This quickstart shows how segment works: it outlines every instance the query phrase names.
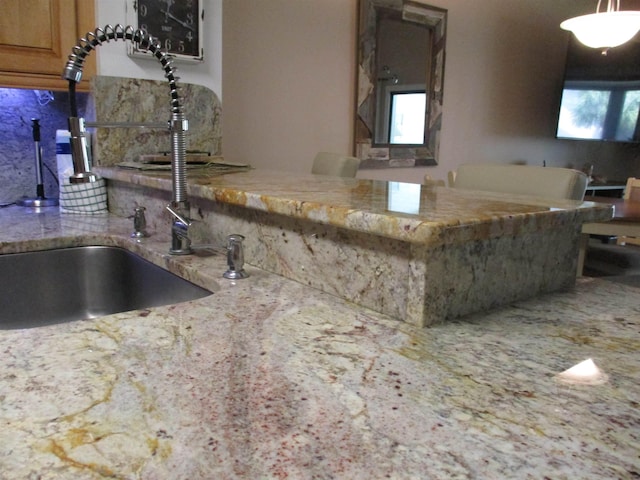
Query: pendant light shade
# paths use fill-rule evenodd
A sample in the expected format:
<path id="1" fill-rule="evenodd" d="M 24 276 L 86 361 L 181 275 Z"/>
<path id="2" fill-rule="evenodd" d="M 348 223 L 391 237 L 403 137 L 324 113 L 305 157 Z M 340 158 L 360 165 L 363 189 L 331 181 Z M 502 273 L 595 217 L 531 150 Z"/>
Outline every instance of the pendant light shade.
<path id="1" fill-rule="evenodd" d="M 598 3 L 596 13 L 577 17 L 566 20 L 560 24 L 561 28 L 572 32 L 581 43 L 592 48 L 612 48 L 623 44 L 633 38 L 640 29 L 640 11 L 619 11 L 619 1 L 608 0 L 608 7 L 606 12 L 599 12 L 600 6 L 600 0 Z"/>

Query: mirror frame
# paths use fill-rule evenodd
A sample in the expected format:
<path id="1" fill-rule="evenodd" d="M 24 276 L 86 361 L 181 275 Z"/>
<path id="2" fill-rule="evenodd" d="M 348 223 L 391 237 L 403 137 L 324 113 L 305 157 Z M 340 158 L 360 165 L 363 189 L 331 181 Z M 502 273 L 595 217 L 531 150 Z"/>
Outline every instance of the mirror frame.
<path id="1" fill-rule="evenodd" d="M 442 119 L 447 10 L 409 0 L 358 0 L 357 73 L 354 142 L 354 153 L 361 161 L 360 168 L 416 167 L 421 166 L 437 165 L 440 134 Z M 396 10 L 401 14 L 406 9 L 423 21 L 431 30 L 430 58 L 426 59 L 425 70 L 429 74 L 426 82 L 429 93 L 425 123 L 425 143 L 417 145 L 397 144 L 378 144 L 374 142 L 377 74 L 376 51 L 378 9 Z"/>

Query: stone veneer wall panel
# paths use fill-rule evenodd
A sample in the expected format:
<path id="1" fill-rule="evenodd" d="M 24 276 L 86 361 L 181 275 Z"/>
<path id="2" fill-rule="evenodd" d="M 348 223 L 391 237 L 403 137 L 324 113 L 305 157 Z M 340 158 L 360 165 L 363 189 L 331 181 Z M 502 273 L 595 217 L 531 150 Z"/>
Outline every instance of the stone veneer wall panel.
<path id="1" fill-rule="evenodd" d="M 531 296 L 572 286 L 575 280 L 578 232 L 561 228 L 545 232 L 515 233 L 509 236 L 475 240 L 468 243 L 431 247 L 348 230 L 314 222 L 198 198 L 191 198 L 192 216 L 197 220 L 191 228 L 194 244 L 224 247 L 227 234 L 239 233 L 245 236 L 245 258 L 248 263 L 415 325 L 429 325 Z M 170 199 L 170 192 L 114 181 L 109 181 L 109 203 L 111 211 L 119 215 L 130 215 L 136 205 L 147 207 L 149 231 L 156 235 L 166 236 L 169 245 L 170 218 L 164 208 Z"/>
<path id="2" fill-rule="evenodd" d="M 470 242 L 466 244 L 447 247 L 440 247 L 430 250 L 425 261 L 426 276 L 425 281 L 425 324 L 437 322 L 444 318 L 454 318 L 478 311 L 482 311 L 547 292 L 571 288 L 574 284 L 577 266 L 577 243 L 579 232 L 569 232 L 565 229 L 557 229 L 552 231 L 527 233 L 521 236 L 510 236 Z"/>
<path id="3" fill-rule="evenodd" d="M 411 247 L 409 243 L 366 234 L 284 216 L 215 202 L 199 198 L 191 198 L 191 206 L 195 222 L 192 227 L 193 245 L 208 245 L 224 247 L 227 235 L 237 232 L 245 236 L 245 259 L 247 263 L 294 280 L 369 308 L 403 319 L 407 317 L 407 280 L 410 275 Z M 109 203 L 111 211 L 118 215 L 129 215 L 138 204 L 147 208 L 148 231 L 156 235 L 167 235 L 167 242 L 171 222 L 164 208 L 170 199 L 170 193 L 126 184 L 121 182 L 109 181 Z"/>

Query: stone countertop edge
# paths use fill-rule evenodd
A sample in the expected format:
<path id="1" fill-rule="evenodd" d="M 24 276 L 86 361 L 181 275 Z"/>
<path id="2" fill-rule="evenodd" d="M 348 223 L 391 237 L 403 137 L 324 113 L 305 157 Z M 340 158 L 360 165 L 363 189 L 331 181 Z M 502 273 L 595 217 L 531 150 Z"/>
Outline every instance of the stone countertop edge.
<path id="1" fill-rule="evenodd" d="M 419 214 L 408 214 L 389 211 L 386 207 L 385 188 L 390 182 L 253 170 L 248 172 L 208 175 L 203 171 L 187 174 L 187 191 L 189 196 L 287 216 L 409 242 L 432 246 L 463 243 L 470 238 L 495 238 L 508 234 L 532 232 L 569 224 L 576 226 L 585 223 L 612 220 L 614 211 L 612 205 L 564 200 L 552 200 L 523 196 L 423 186 L 422 203 L 432 202 L 434 197 L 441 199 L 442 208 L 436 201 L 434 209 L 423 208 Z M 166 191 L 172 191 L 171 172 L 142 172 L 114 167 L 95 167 L 94 171 L 104 178 Z"/>

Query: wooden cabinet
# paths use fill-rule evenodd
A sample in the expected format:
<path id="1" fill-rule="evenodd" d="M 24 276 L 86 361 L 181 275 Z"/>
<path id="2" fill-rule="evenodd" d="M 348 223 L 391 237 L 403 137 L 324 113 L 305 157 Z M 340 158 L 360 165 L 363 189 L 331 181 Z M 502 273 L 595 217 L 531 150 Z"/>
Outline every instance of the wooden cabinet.
<path id="1" fill-rule="evenodd" d="M 96 29 L 94 0 L 2 0 L 0 18 L 0 86 L 48 90 L 66 90 L 69 83 L 61 78 L 65 62 L 73 47 L 87 32 Z M 88 91 L 90 78 L 96 73 L 96 51 L 90 54 L 85 63 L 83 78 L 78 90 Z"/>

